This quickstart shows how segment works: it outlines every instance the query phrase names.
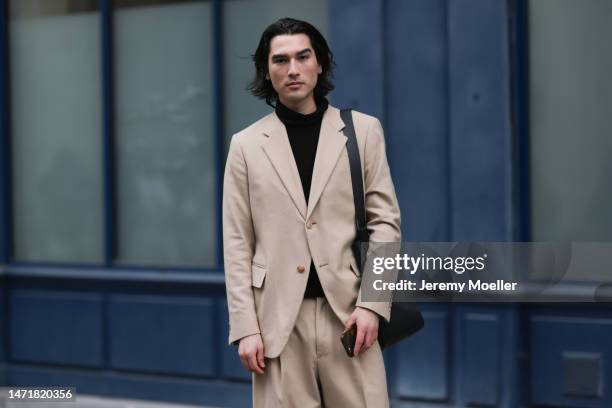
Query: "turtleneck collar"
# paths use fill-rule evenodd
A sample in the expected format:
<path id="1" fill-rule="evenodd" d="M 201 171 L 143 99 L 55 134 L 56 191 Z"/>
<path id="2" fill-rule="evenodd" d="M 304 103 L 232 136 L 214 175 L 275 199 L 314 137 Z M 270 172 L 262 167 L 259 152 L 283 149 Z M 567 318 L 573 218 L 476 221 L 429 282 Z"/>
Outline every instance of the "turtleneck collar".
<path id="1" fill-rule="evenodd" d="M 276 103 L 275 111 L 280 120 L 286 125 L 310 125 L 321 121 L 323 115 L 328 106 L 328 100 L 324 97 L 320 97 L 315 100 L 317 107 L 316 111 L 309 114 L 302 114 L 291 109 L 282 104 L 278 99 Z"/>

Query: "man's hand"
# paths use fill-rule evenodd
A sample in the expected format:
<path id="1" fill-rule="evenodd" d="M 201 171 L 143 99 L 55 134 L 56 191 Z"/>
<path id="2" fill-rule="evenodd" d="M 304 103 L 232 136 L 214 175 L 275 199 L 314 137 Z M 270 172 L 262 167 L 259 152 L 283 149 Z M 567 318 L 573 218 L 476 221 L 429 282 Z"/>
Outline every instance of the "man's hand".
<path id="1" fill-rule="evenodd" d="M 354 356 L 358 356 L 362 352 L 366 351 L 377 341 L 379 322 L 379 316 L 374 311 L 357 306 L 345 324 L 346 329 L 350 328 L 353 324 L 357 324 L 357 333 L 354 351 Z"/>
<path id="2" fill-rule="evenodd" d="M 264 350 L 262 338 L 260 334 L 254 334 L 241 338 L 239 344 L 238 353 L 242 364 L 246 370 L 260 374 L 264 374 L 265 363 L 264 362 Z"/>

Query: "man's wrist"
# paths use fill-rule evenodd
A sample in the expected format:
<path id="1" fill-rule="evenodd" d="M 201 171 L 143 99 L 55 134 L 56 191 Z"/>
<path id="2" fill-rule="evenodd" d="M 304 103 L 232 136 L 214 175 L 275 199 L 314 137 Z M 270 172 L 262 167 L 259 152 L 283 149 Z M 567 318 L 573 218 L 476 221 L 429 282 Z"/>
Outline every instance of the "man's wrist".
<path id="1" fill-rule="evenodd" d="M 258 332 L 254 332 L 256 333 L 253 333 L 243 336 L 232 342 L 232 345 L 237 346 L 240 344 L 241 340 L 247 337 L 259 334 L 259 335 L 262 333 Z"/>
<path id="2" fill-rule="evenodd" d="M 379 322 L 381 318 L 384 319 L 384 317 L 375 310 L 368 308 L 364 306 L 356 306 L 356 308 L 360 308 L 369 312 L 375 315 L 379 318 Z"/>

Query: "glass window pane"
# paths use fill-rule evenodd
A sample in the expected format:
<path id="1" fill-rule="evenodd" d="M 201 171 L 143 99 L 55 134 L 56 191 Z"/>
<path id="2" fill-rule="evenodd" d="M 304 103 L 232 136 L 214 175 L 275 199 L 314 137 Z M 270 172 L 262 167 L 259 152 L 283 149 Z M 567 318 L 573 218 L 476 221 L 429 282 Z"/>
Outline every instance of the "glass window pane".
<path id="1" fill-rule="evenodd" d="M 231 135 L 244 128 L 273 110 L 263 100 L 259 100 L 246 91 L 246 87 L 253 78 L 255 72 L 253 63 L 250 55 L 254 53 L 258 44 L 261 34 L 268 25 L 283 17 L 290 17 L 306 21 L 314 25 L 328 40 L 328 0 L 299 1 L 295 0 L 228 0 L 222 2 L 223 34 L 223 61 L 224 123 L 225 136 L 228 141 Z"/>
<path id="2" fill-rule="evenodd" d="M 612 172 L 612 84 L 610 77 L 612 69 L 612 2 L 605 0 L 576 1 L 572 0 L 533 0 L 529 2 L 530 68 L 530 107 L 532 240 L 537 241 L 559 240 L 564 241 L 612 241 L 612 190 L 609 186 Z"/>
<path id="3" fill-rule="evenodd" d="M 100 44 L 99 13 L 95 1 L 84 1 L 14 0 L 9 3 L 10 23 L 10 64 L 13 177 L 13 195 L 15 258 L 24 261 L 98 262 L 103 258 L 102 166 Z"/>
<path id="4" fill-rule="evenodd" d="M 175 265 L 214 266 L 216 259 L 216 178 L 213 124 L 211 2 L 150 2 L 122 2 L 114 2 L 116 101 L 116 139 L 118 214 L 118 262 L 125 263 Z"/>

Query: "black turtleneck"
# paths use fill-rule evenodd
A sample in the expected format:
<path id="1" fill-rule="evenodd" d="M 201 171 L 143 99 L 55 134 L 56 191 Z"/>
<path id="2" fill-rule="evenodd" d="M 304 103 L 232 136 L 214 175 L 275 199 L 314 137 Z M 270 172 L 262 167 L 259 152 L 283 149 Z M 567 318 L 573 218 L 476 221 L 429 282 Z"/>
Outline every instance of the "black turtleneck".
<path id="1" fill-rule="evenodd" d="M 317 107 L 316 111 L 305 115 L 292 110 L 284 105 L 278 100 L 276 104 L 275 112 L 286 128 L 289 140 L 300 177 L 307 204 L 308 202 L 314 165 L 322 119 L 324 113 L 328 106 L 328 101 L 324 97 L 316 100 Z M 308 298 L 315 297 L 324 297 L 324 293 L 313 262 L 311 261 L 307 285 L 304 297 Z"/>

